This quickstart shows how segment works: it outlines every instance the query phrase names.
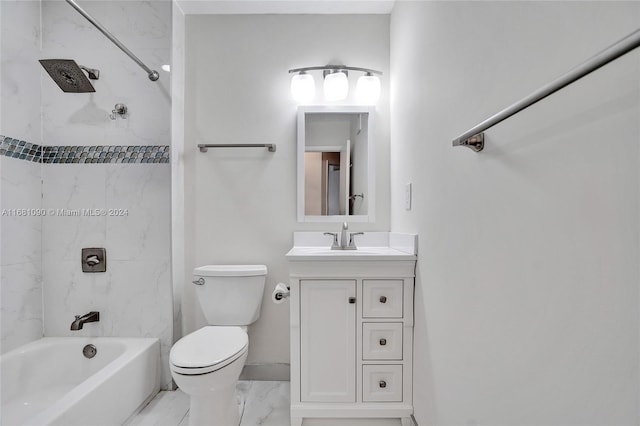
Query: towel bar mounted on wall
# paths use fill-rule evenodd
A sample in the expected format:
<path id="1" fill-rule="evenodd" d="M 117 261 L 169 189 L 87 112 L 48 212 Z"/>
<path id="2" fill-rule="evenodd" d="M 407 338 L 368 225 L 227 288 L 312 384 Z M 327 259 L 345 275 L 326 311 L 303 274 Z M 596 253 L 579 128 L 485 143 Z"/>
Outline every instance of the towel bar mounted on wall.
<path id="1" fill-rule="evenodd" d="M 208 150 L 208 148 L 254 148 L 258 147 L 262 148 L 267 147 L 269 152 L 276 152 L 276 144 L 199 144 L 197 145 L 201 152 L 206 153 Z"/>
<path id="2" fill-rule="evenodd" d="M 530 106 L 603 66 L 640 46 L 640 28 L 592 57 L 555 80 L 542 87 L 528 96 L 497 113 L 454 139 L 452 143 L 453 146 L 466 146 L 479 153 L 484 147 L 484 131 Z"/>

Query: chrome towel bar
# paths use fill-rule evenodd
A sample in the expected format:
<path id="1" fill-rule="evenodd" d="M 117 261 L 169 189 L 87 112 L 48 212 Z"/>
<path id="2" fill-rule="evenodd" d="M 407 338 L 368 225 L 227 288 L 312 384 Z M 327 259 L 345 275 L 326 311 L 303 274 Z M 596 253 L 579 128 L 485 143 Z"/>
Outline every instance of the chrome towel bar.
<path id="1" fill-rule="evenodd" d="M 569 71 L 560 77 L 540 88 L 528 96 L 495 114 L 459 136 L 452 141 L 452 146 L 466 146 L 479 153 L 484 147 L 484 131 L 563 88 L 612 61 L 640 46 L 640 29 L 638 29 Z"/>
<path id="2" fill-rule="evenodd" d="M 276 152 L 276 144 L 198 144 L 199 151 L 204 153 L 208 151 L 208 148 L 254 148 L 258 147 L 262 148 L 267 147 L 269 152 Z"/>

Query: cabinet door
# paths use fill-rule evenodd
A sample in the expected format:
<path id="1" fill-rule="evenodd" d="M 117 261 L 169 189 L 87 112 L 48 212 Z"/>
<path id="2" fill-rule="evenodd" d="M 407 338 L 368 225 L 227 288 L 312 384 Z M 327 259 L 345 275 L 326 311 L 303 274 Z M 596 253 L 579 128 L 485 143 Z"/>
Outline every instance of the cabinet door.
<path id="1" fill-rule="evenodd" d="M 356 402 L 356 306 L 355 302 L 356 290 L 356 280 L 300 280 L 300 332 L 301 352 L 300 356 L 301 402 Z"/>

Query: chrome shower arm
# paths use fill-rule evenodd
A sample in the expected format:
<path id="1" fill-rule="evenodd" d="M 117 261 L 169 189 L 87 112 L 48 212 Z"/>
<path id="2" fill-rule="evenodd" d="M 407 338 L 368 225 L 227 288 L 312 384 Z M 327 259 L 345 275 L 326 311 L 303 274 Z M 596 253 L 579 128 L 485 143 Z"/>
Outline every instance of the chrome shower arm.
<path id="1" fill-rule="evenodd" d="M 88 73 L 88 78 L 94 80 L 98 80 L 99 78 L 100 71 L 97 69 L 88 68 L 88 67 L 81 65 L 78 67 Z"/>
<path id="2" fill-rule="evenodd" d="M 72 6 L 77 11 L 100 31 L 118 47 L 148 73 L 148 78 L 152 81 L 158 80 L 159 76 L 158 72 L 149 68 L 134 54 L 125 46 L 111 33 L 76 3 L 75 0 L 66 0 L 66 2 Z"/>

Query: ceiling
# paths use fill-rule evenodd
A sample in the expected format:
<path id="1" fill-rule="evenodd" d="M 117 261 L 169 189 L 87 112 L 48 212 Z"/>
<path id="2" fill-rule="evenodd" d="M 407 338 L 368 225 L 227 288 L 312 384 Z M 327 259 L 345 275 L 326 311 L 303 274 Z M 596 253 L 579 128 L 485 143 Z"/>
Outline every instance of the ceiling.
<path id="1" fill-rule="evenodd" d="M 260 1 L 252 0 L 175 0 L 185 14 L 390 14 L 395 0 L 264 0 Z"/>

